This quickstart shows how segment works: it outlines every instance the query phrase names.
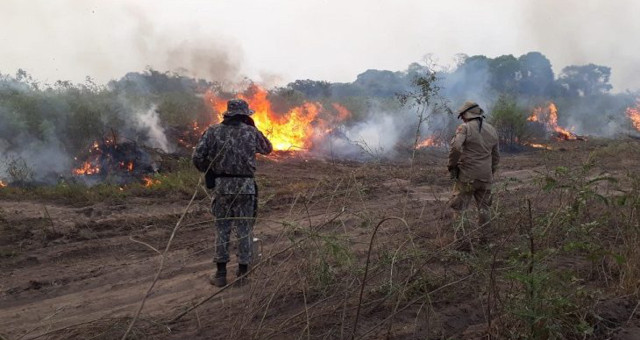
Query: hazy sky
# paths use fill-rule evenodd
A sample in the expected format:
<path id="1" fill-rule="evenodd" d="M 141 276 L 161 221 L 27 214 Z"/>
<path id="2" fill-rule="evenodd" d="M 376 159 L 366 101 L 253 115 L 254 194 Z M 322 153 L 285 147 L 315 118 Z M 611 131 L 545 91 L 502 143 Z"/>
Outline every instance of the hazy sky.
<path id="1" fill-rule="evenodd" d="M 21 67 L 43 82 L 65 79 L 80 83 L 88 75 L 101 83 L 123 76 L 126 72 L 143 70 L 147 65 L 162 71 L 179 69 L 188 74 L 214 80 L 237 80 L 245 76 L 270 84 L 282 84 L 295 79 L 310 79 L 334 81 L 353 81 L 358 74 L 368 69 L 404 70 L 412 62 L 422 60 L 425 55 L 432 54 L 442 63 L 449 62 L 456 53 L 481 54 L 494 57 L 504 54 L 520 55 L 530 51 L 540 51 L 550 59 L 557 74 L 564 66 L 591 62 L 613 67 L 612 81 L 616 91 L 640 88 L 640 19 L 640 0 L 439 0 L 435 1 L 405 0 L 388 1 L 374 0 L 262 0 L 246 1 L 132 0 L 123 1 L 71 0 L 0 0 L 0 73 L 13 74 Z"/>

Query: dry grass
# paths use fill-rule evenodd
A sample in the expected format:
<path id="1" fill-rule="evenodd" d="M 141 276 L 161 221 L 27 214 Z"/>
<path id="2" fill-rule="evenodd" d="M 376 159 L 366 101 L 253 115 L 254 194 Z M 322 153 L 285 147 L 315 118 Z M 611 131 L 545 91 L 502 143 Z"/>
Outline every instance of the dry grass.
<path id="1" fill-rule="evenodd" d="M 129 338 L 288 339 L 327 339 L 522 338 L 606 339 L 626 325 L 617 319 L 633 320 L 640 282 L 639 217 L 640 178 L 625 165 L 615 166 L 610 159 L 620 152 L 636 152 L 626 144 L 585 145 L 573 150 L 505 158 L 503 173 L 536 167 L 535 178 L 503 178 L 502 185 L 496 185 L 492 229 L 476 228 L 467 231 L 467 239 L 454 239 L 442 192 L 449 190 L 436 165 L 443 161 L 432 156 L 418 159 L 412 171 L 407 165 L 381 164 L 309 164 L 322 169 L 307 172 L 302 164 L 286 176 L 260 175 L 261 204 L 270 216 L 258 219 L 259 225 L 278 231 L 268 238 L 259 264 L 253 267 L 250 284 L 242 288 L 231 287 L 211 293 L 193 292 L 195 298 L 162 313 L 166 317 L 152 318 L 142 313 Z M 78 337 L 113 338 L 123 336 L 126 322 L 121 319 L 104 319 L 47 334 L 51 338 Z M 622 316 L 615 320 L 602 311 L 608 301 L 633 301 L 628 307 L 613 310 Z M 491 245 L 474 244 L 472 252 L 458 250 L 460 246 L 482 233 L 489 233 Z M 389 178 L 411 180 L 397 187 L 380 185 Z M 415 188 L 433 188 L 431 199 Z M 268 164 L 264 166 L 287 169 L 286 164 Z"/>

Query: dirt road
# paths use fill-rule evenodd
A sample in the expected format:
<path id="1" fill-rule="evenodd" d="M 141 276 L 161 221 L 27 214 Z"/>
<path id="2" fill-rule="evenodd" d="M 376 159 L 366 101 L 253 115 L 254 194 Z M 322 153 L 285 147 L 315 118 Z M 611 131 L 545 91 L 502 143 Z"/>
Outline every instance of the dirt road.
<path id="1" fill-rule="evenodd" d="M 98 322 L 109 325 L 90 335 L 99 338 L 118 338 L 138 306 L 158 267 L 159 257 L 179 216 L 186 210 L 188 199 L 133 197 L 124 202 L 113 203 L 105 202 L 77 207 L 50 201 L 0 201 L 2 232 L 0 239 L 0 333 L 9 339 L 61 338 L 59 329 Z M 263 257 L 290 244 L 290 224 L 317 225 L 338 215 L 336 227 L 349 234 L 354 248 L 364 254 L 370 231 L 359 227 L 365 217 L 396 216 L 403 213 L 425 229 L 420 232 L 430 242 L 438 238 L 434 224 L 442 222 L 451 184 L 445 176 L 443 157 L 417 165 L 415 179 L 406 179 L 406 166 L 401 171 L 393 164 L 375 166 L 314 161 L 294 161 L 262 162 L 258 179 L 262 185 L 260 219 L 255 228 L 255 237 L 261 239 Z M 192 326 L 180 325 L 169 332 L 156 322 L 169 318 L 219 289 L 209 285 L 206 278 L 213 270 L 212 258 L 214 239 L 208 198 L 198 199 L 188 213 L 168 253 L 162 274 L 147 301 L 139 323 L 156 327 L 156 337 L 179 338 L 186 336 L 216 338 L 215 330 L 207 333 L 207 325 L 216 310 L 255 293 L 261 282 L 253 282 L 249 287 L 230 289 L 205 305 L 197 316 L 198 332 Z M 505 159 L 500 183 L 515 191 L 531 186 L 531 181 L 543 167 L 534 157 L 522 155 Z M 473 303 L 442 308 L 442 321 L 452 333 L 462 334 L 471 325 L 484 321 Z"/>

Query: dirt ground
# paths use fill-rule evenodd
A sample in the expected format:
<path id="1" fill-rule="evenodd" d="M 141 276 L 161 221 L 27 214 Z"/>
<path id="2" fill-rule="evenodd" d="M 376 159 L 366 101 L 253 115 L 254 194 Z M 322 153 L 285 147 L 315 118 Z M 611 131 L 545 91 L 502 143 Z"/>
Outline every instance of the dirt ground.
<path id="1" fill-rule="evenodd" d="M 260 260 L 270 257 L 274 260 L 256 270 L 248 286 L 227 289 L 174 323 L 165 322 L 220 289 L 208 284 L 207 276 L 213 272 L 212 256 L 215 235 L 209 211 L 210 198 L 200 196 L 188 212 L 168 251 L 162 272 L 145 305 L 130 338 L 212 339 L 241 338 L 249 329 L 254 338 L 351 338 L 353 310 L 346 307 L 349 323 L 330 321 L 311 325 L 309 314 L 301 333 L 277 332 L 279 327 L 287 328 L 297 315 L 307 313 L 314 303 L 322 303 L 324 297 L 296 287 L 308 287 L 309 283 L 279 282 L 274 278 L 297 271 L 301 262 L 277 253 L 291 246 L 293 240 L 304 238 L 305 230 L 328 228 L 346 238 L 357 262 L 364 263 L 372 228 L 362 227 L 366 221 L 378 221 L 389 216 L 404 216 L 414 238 L 410 241 L 426 248 L 451 241 L 453 233 L 445 227 L 450 216 L 445 206 L 452 186 L 445 169 L 446 160 L 443 151 L 422 154 L 412 170 L 406 161 L 369 164 L 297 159 L 262 160 L 259 165 L 260 213 L 254 236 L 260 239 Z M 132 197 L 123 202 L 102 202 L 77 206 L 53 200 L 0 200 L 0 273 L 0 335 L 6 339 L 65 338 L 120 338 L 153 279 L 171 232 L 190 201 L 169 195 L 165 197 Z M 363 338 L 419 338 L 479 338 L 486 318 L 481 300 L 473 290 L 458 291 L 453 285 L 437 289 L 439 298 L 432 302 L 438 330 L 424 330 L 430 325 L 416 322 L 419 306 L 413 306 L 398 316 L 391 331 L 364 333 L 386 319 L 386 311 L 371 304 L 362 313 L 357 333 Z M 532 151 L 504 155 L 496 186 L 503 188 L 497 198 L 503 205 L 514 204 L 534 187 L 536 178 L 553 166 L 584 159 L 593 148 L 581 144 L 572 150 Z M 262 313 L 238 324 L 228 324 L 249 302 L 275 286 L 282 287 L 281 294 L 273 294 L 274 303 Z M 395 222 L 390 228 L 381 226 L 377 241 L 394 243 L 406 228 Z M 619 328 L 616 339 L 640 339 L 640 324 L 636 319 Z M 637 306 L 630 300 L 612 304 L 610 310 L 621 319 L 626 319 Z M 468 273 L 454 264 L 448 267 L 453 276 L 463 281 Z M 234 279 L 235 260 L 232 256 L 230 279 Z M 314 316 L 330 319 L 327 313 Z M 351 283 L 356 293 L 359 282 Z M 338 304 L 333 311 L 341 312 Z"/>

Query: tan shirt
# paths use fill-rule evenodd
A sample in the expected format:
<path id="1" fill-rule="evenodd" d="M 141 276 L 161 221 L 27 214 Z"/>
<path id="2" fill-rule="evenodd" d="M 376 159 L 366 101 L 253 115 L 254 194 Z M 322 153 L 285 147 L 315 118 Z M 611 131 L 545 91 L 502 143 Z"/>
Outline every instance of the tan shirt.
<path id="1" fill-rule="evenodd" d="M 449 161 L 448 165 L 449 169 L 457 166 L 460 170 L 459 179 L 462 181 L 469 181 L 478 180 L 484 182 L 491 183 L 493 179 L 493 174 L 497 168 L 499 161 L 498 135 L 494 127 L 485 121 L 483 121 L 481 131 L 478 119 L 474 119 L 460 125 L 457 129 L 456 134 L 452 140 L 449 155 Z"/>

